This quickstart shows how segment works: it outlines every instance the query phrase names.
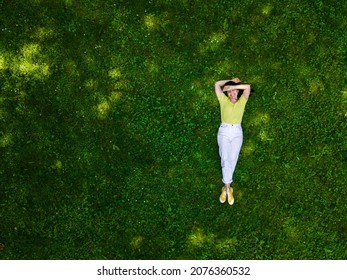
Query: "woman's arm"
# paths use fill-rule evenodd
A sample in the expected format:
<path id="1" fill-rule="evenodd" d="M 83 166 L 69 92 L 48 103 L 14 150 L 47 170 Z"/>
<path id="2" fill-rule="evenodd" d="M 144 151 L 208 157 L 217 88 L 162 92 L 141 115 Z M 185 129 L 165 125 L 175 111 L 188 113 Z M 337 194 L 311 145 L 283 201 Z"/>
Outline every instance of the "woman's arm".
<path id="1" fill-rule="evenodd" d="M 215 84 L 215 92 L 217 96 L 217 97 L 221 94 L 223 94 L 222 86 L 227 82 L 231 80 L 219 80 L 221 81 L 217 81 Z"/>
<path id="2" fill-rule="evenodd" d="M 240 84 L 238 85 L 231 85 L 226 87 L 226 90 L 231 89 L 236 89 L 243 90 L 243 96 L 247 99 L 249 98 L 251 91 L 251 85 L 249 84 Z"/>
<path id="3" fill-rule="evenodd" d="M 224 84 L 230 81 L 232 81 L 239 84 L 240 80 L 239 78 L 234 78 L 231 80 L 221 80 L 216 82 L 215 85 L 215 92 L 217 96 L 217 97 L 221 94 L 223 93 L 223 89 L 221 88 L 225 85 Z"/>

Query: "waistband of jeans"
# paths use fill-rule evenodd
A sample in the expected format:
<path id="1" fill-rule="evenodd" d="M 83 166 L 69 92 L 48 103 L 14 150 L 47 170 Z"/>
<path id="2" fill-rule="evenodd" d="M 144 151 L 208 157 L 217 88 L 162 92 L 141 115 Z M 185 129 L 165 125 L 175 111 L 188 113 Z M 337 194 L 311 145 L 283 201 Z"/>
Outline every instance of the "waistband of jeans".
<path id="1" fill-rule="evenodd" d="M 241 126 L 241 124 L 231 124 L 225 123 L 221 123 L 220 127 L 221 126 L 232 126 L 230 127 L 235 126 Z"/>

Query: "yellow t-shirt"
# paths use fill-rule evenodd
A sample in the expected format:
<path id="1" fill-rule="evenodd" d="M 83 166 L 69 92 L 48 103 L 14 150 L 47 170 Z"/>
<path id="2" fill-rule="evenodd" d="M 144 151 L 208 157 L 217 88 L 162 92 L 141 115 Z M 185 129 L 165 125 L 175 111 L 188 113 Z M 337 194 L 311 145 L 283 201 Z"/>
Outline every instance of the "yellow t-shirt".
<path id="1" fill-rule="evenodd" d="M 221 117 L 221 121 L 222 123 L 233 124 L 241 124 L 242 119 L 245 108 L 247 101 L 247 100 L 242 94 L 241 96 L 236 103 L 232 103 L 228 97 L 223 93 L 218 96 L 219 104 L 220 102 Z"/>

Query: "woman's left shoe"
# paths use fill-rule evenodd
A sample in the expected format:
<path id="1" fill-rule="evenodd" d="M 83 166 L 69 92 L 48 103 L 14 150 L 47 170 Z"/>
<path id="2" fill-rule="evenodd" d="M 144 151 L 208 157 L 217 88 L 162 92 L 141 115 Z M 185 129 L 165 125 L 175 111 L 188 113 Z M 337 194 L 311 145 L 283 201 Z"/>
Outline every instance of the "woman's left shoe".
<path id="1" fill-rule="evenodd" d="M 229 204 L 231 205 L 235 204 L 234 203 L 233 189 L 231 186 L 227 191 L 227 199 Z"/>

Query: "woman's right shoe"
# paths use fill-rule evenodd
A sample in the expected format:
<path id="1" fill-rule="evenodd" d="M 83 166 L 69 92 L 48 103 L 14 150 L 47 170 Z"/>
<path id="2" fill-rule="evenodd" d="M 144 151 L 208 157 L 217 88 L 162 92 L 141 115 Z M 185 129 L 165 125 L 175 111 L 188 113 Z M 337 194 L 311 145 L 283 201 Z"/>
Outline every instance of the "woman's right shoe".
<path id="1" fill-rule="evenodd" d="M 219 198 L 219 200 L 222 204 L 223 203 L 226 201 L 227 195 L 226 187 L 225 186 L 222 188 L 222 192 Z"/>

